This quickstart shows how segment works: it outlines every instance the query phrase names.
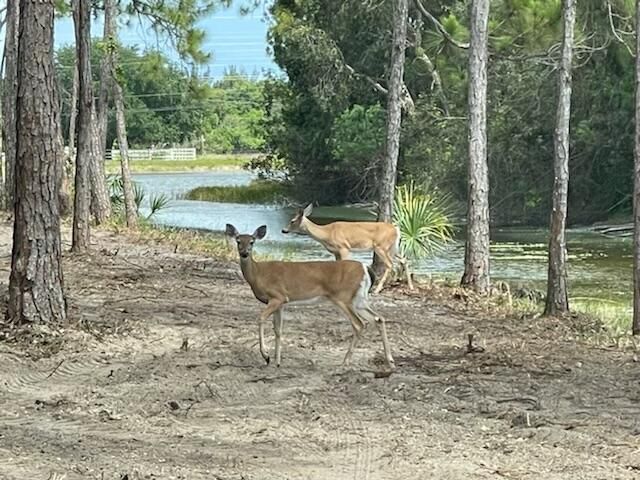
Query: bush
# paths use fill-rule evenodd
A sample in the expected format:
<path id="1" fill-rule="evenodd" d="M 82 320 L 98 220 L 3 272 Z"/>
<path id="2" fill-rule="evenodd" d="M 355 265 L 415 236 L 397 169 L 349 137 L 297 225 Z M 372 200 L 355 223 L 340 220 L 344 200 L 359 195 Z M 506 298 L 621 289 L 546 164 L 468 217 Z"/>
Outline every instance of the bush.
<path id="1" fill-rule="evenodd" d="M 453 237 L 454 229 L 452 218 L 454 211 L 452 200 L 448 195 L 441 194 L 435 189 L 431 189 L 427 184 L 418 189 L 412 180 L 410 183 L 397 187 L 394 202 L 394 223 L 399 227 L 401 236 L 400 253 L 407 258 L 412 259 L 424 258 L 442 249 Z"/>

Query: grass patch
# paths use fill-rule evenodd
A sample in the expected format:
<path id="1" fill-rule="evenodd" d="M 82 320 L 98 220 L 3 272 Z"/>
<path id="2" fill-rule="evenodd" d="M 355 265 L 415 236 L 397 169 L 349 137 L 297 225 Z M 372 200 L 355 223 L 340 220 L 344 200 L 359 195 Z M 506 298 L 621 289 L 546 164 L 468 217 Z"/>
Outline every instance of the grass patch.
<path id="1" fill-rule="evenodd" d="M 206 232 L 168 227 L 157 225 L 146 219 L 140 218 L 137 229 L 133 230 L 127 229 L 122 218 L 114 217 L 104 227 L 118 234 L 125 234 L 136 243 L 151 244 L 173 245 L 177 252 L 190 253 L 198 253 L 222 260 L 236 261 L 238 256 L 235 248 L 230 245 L 223 233 Z"/>
<path id="2" fill-rule="evenodd" d="M 630 310 L 631 306 L 614 301 L 608 301 L 600 299 L 584 298 L 581 297 L 572 299 L 571 308 L 575 311 L 582 314 L 598 319 L 603 325 L 612 337 L 621 337 L 631 333 L 632 314 Z"/>
<path id="3" fill-rule="evenodd" d="M 133 173 L 172 172 L 205 171 L 209 170 L 232 169 L 240 169 L 250 162 L 253 157 L 250 155 L 205 155 L 197 157 L 195 160 L 162 160 L 158 159 L 144 160 L 130 160 L 130 168 Z M 105 162 L 105 168 L 107 173 L 120 173 L 120 163 L 118 159 Z"/>
<path id="4" fill-rule="evenodd" d="M 243 186 L 216 186 L 198 187 L 186 193 L 184 199 L 191 200 L 236 203 L 261 204 L 269 204 L 278 202 L 286 199 L 288 191 L 287 186 L 280 182 L 268 180 L 254 180 L 249 185 Z"/>

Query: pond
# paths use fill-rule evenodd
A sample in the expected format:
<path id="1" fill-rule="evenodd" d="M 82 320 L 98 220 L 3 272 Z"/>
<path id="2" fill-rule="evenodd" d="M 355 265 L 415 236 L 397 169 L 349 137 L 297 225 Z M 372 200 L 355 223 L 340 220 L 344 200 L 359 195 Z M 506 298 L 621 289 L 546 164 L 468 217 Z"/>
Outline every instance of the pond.
<path id="1" fill-rule="evenodd" d="M 237 204 L 182 200 L 181 196 L 192 188 L 208 185 L 246 185 L 253 177 L 251 173 L 242 171 L 217 171 L 162 174 L 136 174 L 133 178 L 142 185 L 149 194 L 164 193 L 172 199 L 168 207 L 157 214 L 154 221 L 162 225 L 223 231 L 226 223 L 232 223 L 242 232 L 251 232 L 260 225 L 267 224 L 267 237 L 256 249 L 278 258 L 297 259 L 329 259 L 334 258 L 316 242 L 308 237 L 285 235 L 280 231 L 293 215 L 293 209 L 277 206 Z M 569 229 L 568 234 L 569 278 L 570 294 L 574 300 L 582 301 L 590 299 L 614 303 L 631 311 L 632 281 L 632 239 L 606 236 L 584 229 Z M 491 279 L 508 281 L 511 285 L 522 284 L 545 291 L 547 270 L 547 231 L 538 228 L 511 227 L 491 229 Z M 457 281 L 462 275 L 464 255 L 464 232 L 458 232 L 456 241 L 435 256 L 412 265 L 414 273 Z M 354 207 L 321 207 L 314 209 L 314 220 L 323 223 L 337 219 L 370 219 L 368 212 Z M 363 253 L 354 255 L 358 260 L 369 261 L 370 254 Z"/>

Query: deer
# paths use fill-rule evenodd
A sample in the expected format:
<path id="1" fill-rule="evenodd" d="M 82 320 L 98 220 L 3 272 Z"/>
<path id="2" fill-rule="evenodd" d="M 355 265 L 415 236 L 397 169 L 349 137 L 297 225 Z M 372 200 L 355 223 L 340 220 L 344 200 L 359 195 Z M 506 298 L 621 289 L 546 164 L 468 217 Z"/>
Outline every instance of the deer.
<path id="1" fill-rule="evenodd" d="M 266 305 L 258 318 L 260 352 L 267 365 L 271 362 L 264 340 L 264 325 L 269 317 L 273 315 L 273 327 L 275 335 L 275 364 L 279 367 L 281 363 L 281 349 L 284 306 L 308 303 L 315 303 L 324 299 L 328 300 L 340 309 L 350 321 L 353 332 L 350 343 L 342 364 L 350 365 L 353 351 L 362 332 L 370 320 L 376 324 L 381 335 L 386 365 L 390 371 L 395 369 L 387 335 L 385 320 L 369 306 L 368 296 L 372 281 L 366 266 L 358 261 L 348 260 L 334 262 L 320 261 L 303 261 L 299 262 L 279 261 L 256 261 L 252 254 L 255 241 L 263 239 L 267 232 L 266 224 L 259 227 L 251 234 L 239 234 L 237 229 L 231 224 L 227 224 L 225 233 L 231 239 L 236 241 L 241 270 L 244 278 L 249 285 L 256 299 Z"/>
<path id="2" fill-rule="evenodd" d="M 410 274 L 406 266 L 406 260 L 399 254 L 400 234 L 399 228 L 391 223 L 381 222 L 355 222 L 339 221 L 330 223 L 326 225 L 319 225 L 309 220 L 313 207 L 310 203 L 305 209 L 299 208 L 287 226 L 281 230 L 283 234 L 294 233 L 307 234 L 324 246 L 328 251 L 334 255 L 336 260 L 348 260 L 352 251 L 373 251 L 383 260 L 385 267 L 384 272 L 374 291 L 376 294 L 380 292 L 393 268 L 393 260 L 398 259 L 406 275 L 409 288 L 413 291 L 413 285 Z"/>

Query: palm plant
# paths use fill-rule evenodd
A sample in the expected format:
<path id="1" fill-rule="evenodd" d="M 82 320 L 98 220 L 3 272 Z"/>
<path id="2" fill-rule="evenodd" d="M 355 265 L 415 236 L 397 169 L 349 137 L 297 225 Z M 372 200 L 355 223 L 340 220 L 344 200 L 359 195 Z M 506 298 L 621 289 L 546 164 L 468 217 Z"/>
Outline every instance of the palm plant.
<path id="1" fill-rule="evenodd" d="M 394 202 L 394 223 L 400 228 L 400 253 L 407 259 L 419 259 L 427 257 L 441 250 L 453 237 L 454 229 L 452 218 L 454 213 L 453 202 L 448 195 L 442 194 L 426 185 L 417 188 L 412 180 L 407 184 L 397 187 Z"/>
<path id="2" fill-rule="evenodd" d="M 107 182 L 111 201 L 114 211 L 122 212 L 124 205 L 124 189 L 122 179 L 120 175 L 108 175 Z M 150 212 L 146 219 L 150 218 L 159 211 L 167 207 L 169 203 L 169 198 L 164 194 L 152 195 L 149 199 L 149 204 Z M 132 182 L 134 193 L 134 200 L 136 207 L 136 211 L 139 215 L 139 210 L 146 197 L 146 193 L 143 187 L 138 182 Z"/>

